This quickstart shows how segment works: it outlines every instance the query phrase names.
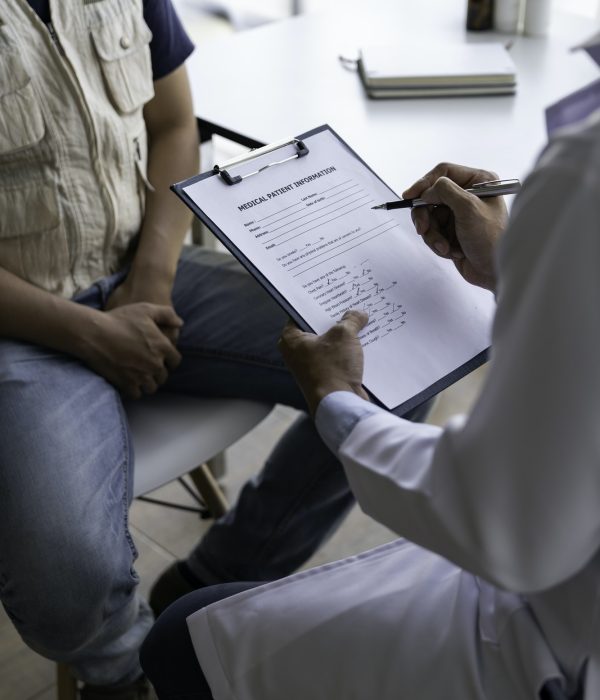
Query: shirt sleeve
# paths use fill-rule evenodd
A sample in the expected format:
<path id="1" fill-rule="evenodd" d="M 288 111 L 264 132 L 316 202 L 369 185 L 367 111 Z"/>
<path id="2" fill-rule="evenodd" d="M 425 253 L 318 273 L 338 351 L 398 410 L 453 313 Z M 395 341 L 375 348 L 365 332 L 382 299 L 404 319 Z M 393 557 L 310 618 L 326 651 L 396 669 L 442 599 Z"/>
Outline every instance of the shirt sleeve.
<path id="1" fill-rule="evenodd" d="M 187 34 L 170 0 L 144 0 L 144 18 L 153 35 L 150 45 L 153 75 L 155 81 L 169 74 L 182 65 L 194 49 L 194 45 Z"/>
<path id="2" fill-rule="evenodd" d="M 342 444 L 359 421 L 371 415 L 383 412 L 380 408 L 361 398 L 352 392 L 338 391 L 330 394 L 321 400 L 316 412 L 315 421 L 318 432 L 325 443 L 331 451 L 337 452 Z"/>
<path id="3" fill-rule="evenodd" d="M 600 537 L 600 375 L 597 364 L 600 353 L 600 275 L 597 268 L 600 257 L 600 177 L 596 166 L 600 159 L 600 123 L 588 135 L 565 138 L 550 146 L 518 197 L 500 255 L 498 308 L 494 325 L 493 352 L 488 379 L 469 417 L 452 419 L 444 429 L 411 423 L 384 412 L 359 418 L 338 451 L 351 485 L 363 510 L 399 534 L 502 587 L 524 593 L 548 589 L 580 571 L 597 551 Z"/>

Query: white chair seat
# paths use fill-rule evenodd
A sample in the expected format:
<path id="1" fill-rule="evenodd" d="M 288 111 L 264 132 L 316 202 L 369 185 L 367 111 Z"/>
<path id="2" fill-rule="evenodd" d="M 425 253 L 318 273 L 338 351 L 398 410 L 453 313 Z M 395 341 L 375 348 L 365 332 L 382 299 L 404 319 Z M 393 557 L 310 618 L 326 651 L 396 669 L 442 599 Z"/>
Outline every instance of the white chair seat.
<path id="1" fill-rule="evenodd" d="M 187 473 L 226 449 L 259 423 L 272 409 L 271 405 L 246 400 L 220 399 L 203 399 L 181 395 L 163 393 L 126 403 L 126 410 L 131 429 L 135 457 L 134 482 L 134 498 L 145 494 Z"/>

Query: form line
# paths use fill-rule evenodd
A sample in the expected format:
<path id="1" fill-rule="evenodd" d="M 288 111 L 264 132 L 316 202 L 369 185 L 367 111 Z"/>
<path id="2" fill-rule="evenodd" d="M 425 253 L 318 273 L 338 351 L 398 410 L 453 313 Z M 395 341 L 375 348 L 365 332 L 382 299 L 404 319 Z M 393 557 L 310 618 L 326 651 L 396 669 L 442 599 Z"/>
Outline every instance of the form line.
<path id="1" fill-rule="evenodd" d="M 285 244 L 292 240 L 329 223 L 343 217 L 352 212 L 362 208 L 367 204 L 371 203 L 374 199 L 372 199 L 367 202 L 363 203 L 358 206 L 343 213 L 324 222 L 322 222 L 313 227 L 301 232 L 290 238 L 275 244 L 275 247 Z M 355 201 L 343 206 L 339 208 L 341 209 L 346 207 L 360 200 L 355 200 Z M 327 215 L 330 215 L 340 210 L 338 209 L 328 213 Z M 306 222 L 304 225 L 312 223 L 313 222 Z M 269 241 L 264 243 L 269 243 Z"/>
<path id="2" fill-rule="evenodd" d="M 314 210 L 303 216 L 298 217 L 297 219 L 282 226 L 274 229 L 270 229 L 268 233 L 273 233 L 291 224 L 293 224 L 300 220 L 311 216 L 322 211 L 326 208 L 330 207 L 352 197 L 359 193 L 354 193 L 336 201 Z M 299 228 L 304 225 L 312 223 L 312 221 L 323 217 L 315 217 L 315 218 L 296 227 L 291 228 L 266 242 L 268 243 Z M 361 199 L 370 196 L 367 194 L 349 203 L 349 205 Z M 329 214 L 325 214 L 322 216 L 326 216 Z M 348 206 L 347 204 L 342 206 Z"/>
<path id="3" fill-rule="evenodd" d="M 294 207 L 302 204 L 302 202 L 297 202 L 297 203 L 284 208 L 284 209 L 278 211 L 273 213 L 266 216 L 261 219 L 255 220 L 256 224 L 278 214 L 282 213 L 282 212 Z"/>
<path id="4" fill-rule="evenodd" d="M 339 196 L 339 194 L 342 194 L 356 187 L 360 187 L 360 183 L 355 183 L 355 184 L 348 188 L 337 193 L 334 193 L 334 195 L 330 195 L 324 199 L 328 199 L 330 198 Z M 286 215 L 282 217 L 271 222 L 270 222 L 269 226 L 273 225 L 273 224 L 295 215 L 301 212 L 293 212 L 291 213 Z M 301 202 L 300 202 L 295 205 L 290 206 L 292 207 L 287 207 L 286 209 L 293 208 L 295 206 L 301 205 L 303 203 Z M 280 230 L 276 228 L 268 232 L 272 232 L 278 230 Z M 318 193 L 314 196 L 319 197 L 322 193 Z M 321 209 L 316 209 L 316 211 L 320 211 L 326 207 L 322 207 Z M 310 213 L 305 216 L 308 216 L 314 212 L 308 212 Z M 337 201 L 343 201 L 344 198 L 341 199 Z M 278 228 L 283 228 L 285 225 L 281 227 Z M 280 210 L 285 212 L 285 208 L 284 210 Z M 330 205 L 324 205 L 327 206 L 332 206 Z M 289 223 L 293 223 L 295 222 L 291 222 Z M 260 220 L 261 221 L 265 219 Z M 345 184 L 347 183 L 342 183 Z M 351 196 L 353 195 L 348 195 Z M 334 204 L 336 203 L 331 203 Z M 269 215 L 272 216 L 274 215 Z M 302 218 L 304 217 L 299 217 Z"/>
<path id="5" fill-rule="evenodd" d="M 256 219 L 255 222 L 259 223 L 279 214 L 293 207 L 300 206 L 303 202 L 298 202 L 294 204 L 272 213 L 260 219 Z M 353 181 L 350 179 L 331 187 L 316 194 L 317 197 L 325 193 L 342 186 Z M 359 182 L 355 184 L 360 184 Z M 291 214 L 287 216 L 294 215 Z"/>
<path id="6" fill-rule="evenodd" d="M 286 241 L 282 241 L 281 243 L 277 243 L 277 245 L 282 245 L 283 243 L 287 243 L 295 238 L 298 238 L 298 236 L 302 236 L 310 231 L 313 231 L 320 226 L 323 226 L 323 224 L 318 224 L 318 225 L 308 229 L 309 230 L 304 231 L 293 236 Z M 390 223 L 394 220 L 388 219 L 385 221 L 383 221 L 372 228 L 368 229 L 360 234 L 362 236 L 366 236 L 366 234 Z M 356 209 L 350 209 L 350 211 L 345 212 L 334 218 L 324 222 L 324 223 L 328 224 L 337 219 L 340 219 L 350 213 L 365 206 L 364 204 L 361 204 L 360 207 L 356 207 Z"/>
<path id="7" fill-rule="evenodd" d="M 356 245 L 346 249 L 344 253 L 367 242 L 376 238 L 380 236 L 394 228 L 398 228 L 399 224 L 395 224 L 387 229 L 375 235 L 356 244 Z M 339 256 L 339 253 L 329 258 L 328 258 L 306 269 L 299 273 L 292 276 L 297 277 L 318 266 L 322 264 L 327 261 Z M 296 269 L 307 262 L 312 262 L 315 258 L 295 267 L 289 269 L 292 270 Z M 328 250 L 332 250 L 341 246 L 335 246 L 337 247 Z M 356 238 L 349 242 L 357 240 Z M 339 245 L 345 245 L 348 241 L 343 244 Z M 328 251 L 322 254 L 327 254 Z"/>
<path id="8" fill-rule="evenodd" d="M 353 181 L 350 179 L 348 180 L 343 182 L 329 188 L 318 193 L 318 195 L 319 195 L 323 194 L 343 185 L 347 184 L 347 183 Z"/>
<path id="9" fill-rule="evenodd" d="M 329 195 L 329 196 L 325 198 L 327 199 L 331 198 L 355 188 L 356 187 L 360 187 L 360 183 L 355 183 L 349 187 L 333 195 Z"/>

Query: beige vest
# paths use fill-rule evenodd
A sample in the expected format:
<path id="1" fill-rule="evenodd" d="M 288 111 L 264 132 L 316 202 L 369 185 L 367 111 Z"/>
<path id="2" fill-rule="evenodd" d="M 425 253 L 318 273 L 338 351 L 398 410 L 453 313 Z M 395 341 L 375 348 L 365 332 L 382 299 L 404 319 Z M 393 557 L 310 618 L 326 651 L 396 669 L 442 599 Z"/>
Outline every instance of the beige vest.
<path id="1" fill-rule="evenodd" d="M 54 37 L 25 0 L 1 0 L 0 5 L 0 266 L 52 293 L 68 297 L 126 264 L 142 222 L 147 154 L 147 140 L 142 108 L 154 94 L 149 47 L 151 33 L 143 18 L 142 0 L 50 0 Z"/>

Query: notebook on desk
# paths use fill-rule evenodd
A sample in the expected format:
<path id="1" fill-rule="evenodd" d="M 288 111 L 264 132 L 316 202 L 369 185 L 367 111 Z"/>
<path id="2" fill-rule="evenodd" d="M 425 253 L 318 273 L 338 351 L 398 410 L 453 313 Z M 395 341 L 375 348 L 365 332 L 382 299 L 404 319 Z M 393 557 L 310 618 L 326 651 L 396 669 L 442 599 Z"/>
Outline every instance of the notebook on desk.
<path id="1" fill-rule="evenodd" d="M 513 94 L 516 88 L 516 68 L 505 47 L 498 43 L 472 44 L 438 44 L 428 45 L 367 46 L 361 50 L 358 62 L 358 71 L 368 96 L 373 98 Z"/>

